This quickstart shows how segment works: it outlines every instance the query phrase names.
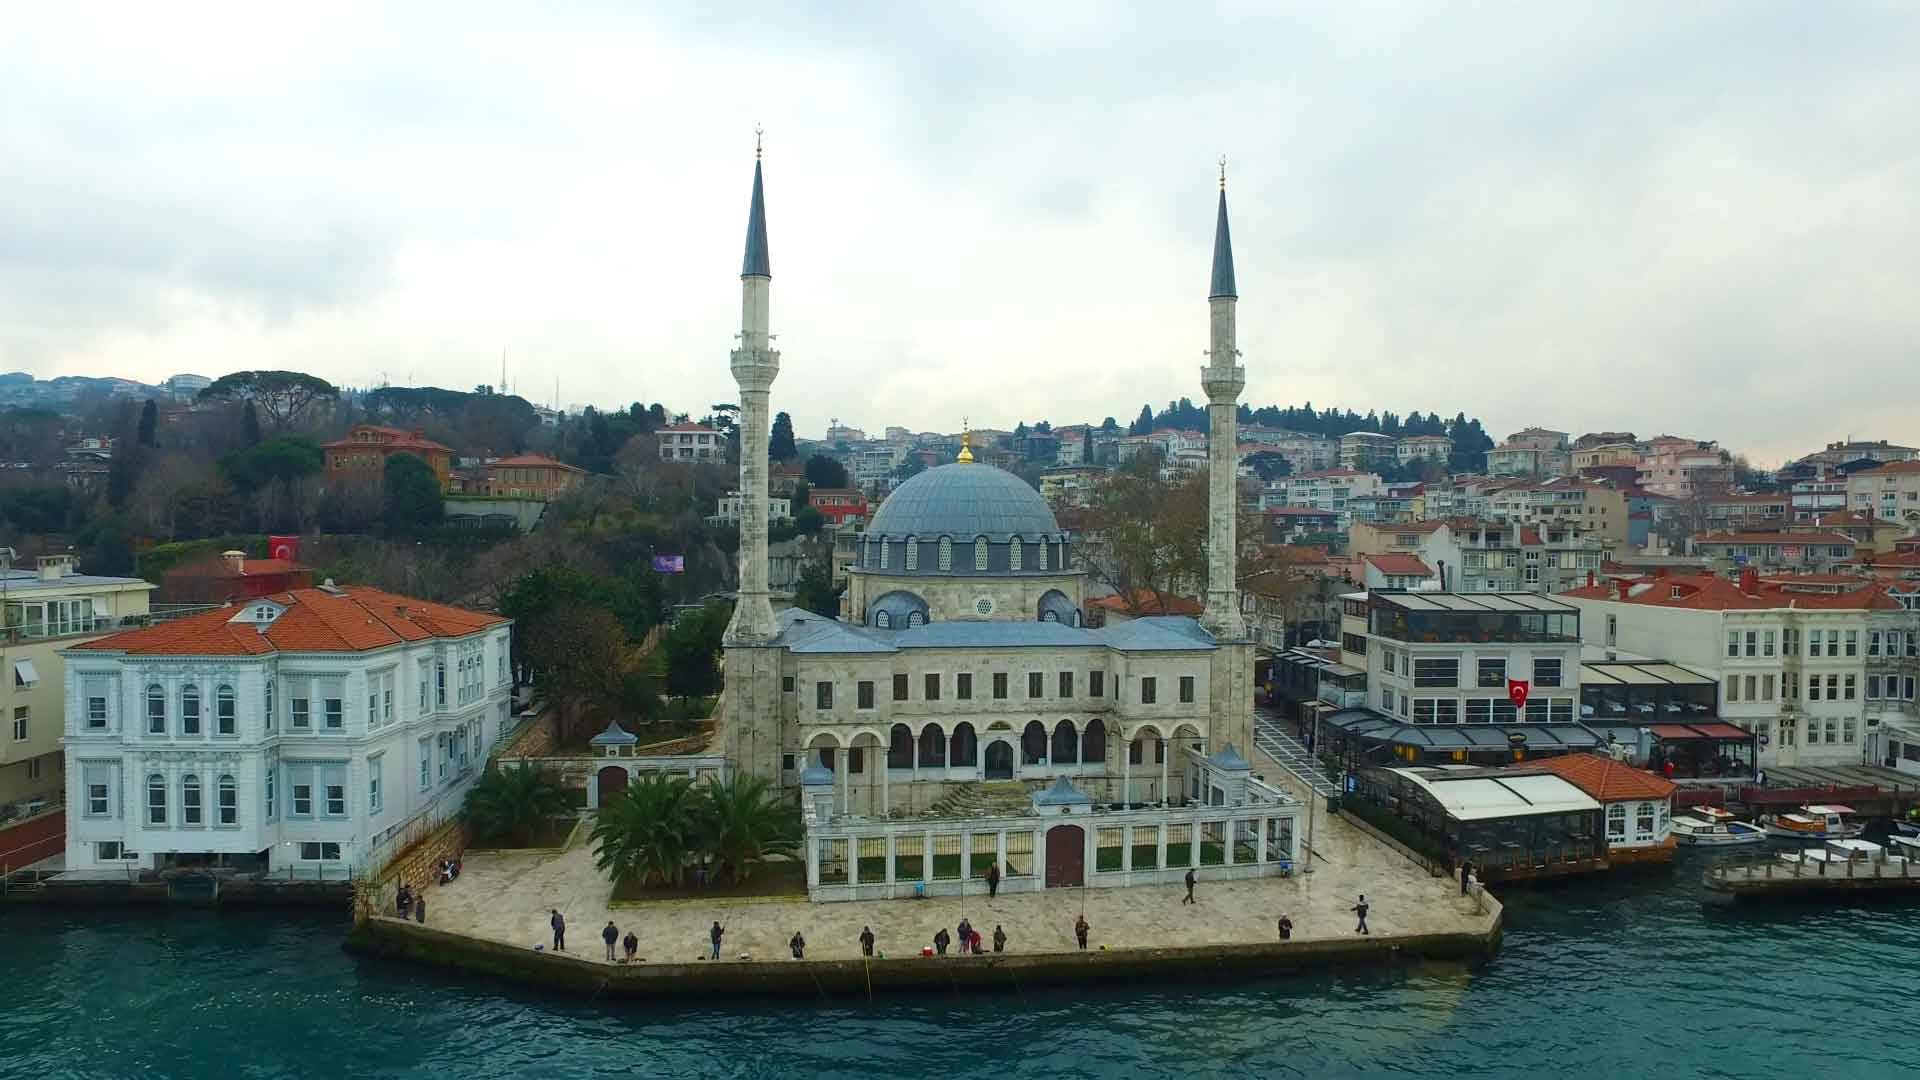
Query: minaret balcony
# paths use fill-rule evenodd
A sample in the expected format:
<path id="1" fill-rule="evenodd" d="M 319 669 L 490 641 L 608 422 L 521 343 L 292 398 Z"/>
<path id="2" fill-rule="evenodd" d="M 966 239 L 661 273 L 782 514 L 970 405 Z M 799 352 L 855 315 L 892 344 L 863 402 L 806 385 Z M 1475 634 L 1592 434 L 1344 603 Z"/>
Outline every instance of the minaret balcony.
<path id="1" fill-rule="evenodd" d="M 770 349 L 736 349 L 731 352 L 730 366 L 733 377 L 745 389 L 764 389 L 773 382 L 779 371 L 779 351 Z"/>
<path id="2" fill-rule="evenodd" d="M 1244 365 L 1207 365 L 1201 369 L 1201 384 L 1211 404 L 1230 404 L 1235 402 L 1245 386 L 1246 376 Z"/>

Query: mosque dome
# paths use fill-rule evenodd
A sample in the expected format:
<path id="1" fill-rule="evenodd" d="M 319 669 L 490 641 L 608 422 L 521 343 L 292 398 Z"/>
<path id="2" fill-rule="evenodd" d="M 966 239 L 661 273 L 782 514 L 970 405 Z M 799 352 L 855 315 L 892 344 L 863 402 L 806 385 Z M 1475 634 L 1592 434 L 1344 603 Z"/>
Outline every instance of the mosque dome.
<path id="1" fill-rule="evenodd" d="M 867 537 L 933 539 L 944 535 L 960 543 L 983 535 L 990 541 L 1003 541 L 1016 535 L 1028 540 L 1058 536 L 1062 531 L 1046 501 L 1020 477 L 994 466 L 970 463 L 952 463 L 927 470 L 902 483 L 882 503 L 867 526 Z"/>

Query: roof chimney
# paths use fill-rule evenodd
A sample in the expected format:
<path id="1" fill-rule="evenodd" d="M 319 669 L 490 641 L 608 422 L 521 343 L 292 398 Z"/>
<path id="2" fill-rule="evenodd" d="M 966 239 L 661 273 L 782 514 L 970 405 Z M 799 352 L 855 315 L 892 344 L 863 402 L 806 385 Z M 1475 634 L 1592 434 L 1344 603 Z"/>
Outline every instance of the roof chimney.
<path id="1" fill-rule="evenodd" d="M 1596 574 L 1592 569 L 1588 569 L 1586 576 L 1586 587 L 1591 588 L 1596 584 Z"/>
<path id="2" fill-rule="evenodd" d="M 65 554 L 38 556 L 37 561 L 37 569 L 40 580 L 56 580 L 70 575 L 74 568 L 74 556 Z"/>
<path id="3" fill-rule="evenodd" d="M 244 575 L 245 553 L 239 550 L 228 550 L 222 552 L 221 556 L 230 572 L 236 576 Z"/>
<path id="4" fill-rule="evenodd" d="M 1757 569 L 1751 566 L 1746 566 L 1741 569 L 1739 576 L 1739 587 L 1741 592 L 1749 596 L 1759 596 Z"/>

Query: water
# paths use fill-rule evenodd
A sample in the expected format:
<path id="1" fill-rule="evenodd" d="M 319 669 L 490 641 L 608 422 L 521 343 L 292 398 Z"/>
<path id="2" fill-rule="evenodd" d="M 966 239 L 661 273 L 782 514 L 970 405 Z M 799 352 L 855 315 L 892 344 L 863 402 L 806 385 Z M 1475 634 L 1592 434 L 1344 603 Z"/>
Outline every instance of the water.
<path id="1" fill-rule="evenodd" d="M 1830 911 L 1702 912 L 1696 860 L 1673 874 L 1508 891 L 1508 934 L 1499 958 L 1481 969 L 1428 965 L 1215 987 L 1205 985 L 899 1001 L 671 1007 L 633 1002 L 576 1002 L 343 954 L 337 919 L 188 912 L 154 916 L 11 909 L 0 911 L 0 1078 L 134 1077 L 241 1078 L 705 1076 L 1092 1077 L 1448 1076 L 1535 1077 L 1912 1077 L 1920 1067 L 1920 1027 L 1913 1014 L 1920 949 L 1920 906 L 1887 904 Z"/>

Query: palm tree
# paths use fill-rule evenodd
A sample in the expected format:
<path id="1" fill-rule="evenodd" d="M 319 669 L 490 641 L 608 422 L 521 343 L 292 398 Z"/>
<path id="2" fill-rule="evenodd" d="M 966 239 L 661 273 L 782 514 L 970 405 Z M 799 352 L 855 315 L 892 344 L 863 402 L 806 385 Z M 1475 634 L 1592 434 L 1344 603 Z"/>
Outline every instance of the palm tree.
<path id="1" fill-rule="evenodd" d="M 529 765 L 503 767 L 485 773 L 468 795 L 464 810 L 478 840 L 488 840 L 505 836 L 524 846 L 529 843 L 541 823 L 566 814 L 570 805 L 569 795 L 556 775 Z"/>
<path id="2" fill-rule="evenodd" d="M 781 798 L 765 778 L 736 773 L 724 782 L 710 777 L 700 790 L 694 825 L 700 851 L 716 860 L 716 872 L 727 870 L 735 882 L 746 881 L 753 867 L 772 854 L 790 855 L 797 852 L 802 830 L 797 806 Z"/>
<path id="3" fill-rule="evenodd" d="M 642 773 L 620 796 L 601 806 L 591 837 L 596 845 L 596 864 L 617 883 L 631 879 L 643 885 L 656 881 L 667 884 L 679 884 L 692 844 L 694 812 L 693 784 L 688 778 L 657 772 Z"/>

